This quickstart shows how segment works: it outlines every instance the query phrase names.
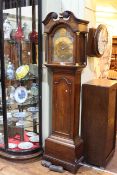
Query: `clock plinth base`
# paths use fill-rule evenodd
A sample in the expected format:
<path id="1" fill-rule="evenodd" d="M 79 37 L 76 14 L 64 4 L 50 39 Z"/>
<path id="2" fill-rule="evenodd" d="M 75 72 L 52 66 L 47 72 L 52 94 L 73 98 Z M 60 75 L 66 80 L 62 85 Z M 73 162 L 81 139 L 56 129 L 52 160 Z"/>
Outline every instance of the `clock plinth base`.
<path id="1" fill-rule="evenodd" d="M 79 167 L 80 167 L 79 163 L 81 162 L 83 158 L 82 154 L 83 150 L 83 143 L 82 139 L 78 139 L 75 143 L 72 141 L 68 142 L 70 141 L 68 139 L 62 139 L 58 137 L 54 138 L 50 136 L 50 137 L 46 139 L 45 144 L 45 152 L 43 158 L 44 159 L 49 161 L 56 165 L 62 166 L 64 169 L 69 171 L 73 173 L 76 173 Z M 66 142 L 64 141 L 66 140 Z"/>

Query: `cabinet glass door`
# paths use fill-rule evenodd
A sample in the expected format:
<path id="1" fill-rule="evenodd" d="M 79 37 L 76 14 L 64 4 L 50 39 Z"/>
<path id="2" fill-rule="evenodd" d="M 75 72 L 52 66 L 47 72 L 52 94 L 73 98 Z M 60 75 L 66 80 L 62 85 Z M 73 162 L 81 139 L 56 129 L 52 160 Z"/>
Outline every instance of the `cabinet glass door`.
<path id="1" fill-rule="evenodd" d="M 0 146 L 0 147 L 4 148 L 4 136 L 3 132 L 4 134 L 4 130 L 3 117 L 3 111 L 2 98 L 2 86 L 0 81 Z M 0 73 L 0 79 L 1 81 L 1 71 Z M 1 65 L 1 64 L 0 63 L 0 65 Z"/>
<path id="2" fill-rule="evenodd" d="M 4 109 L 4 113 L 0 111 L 0 148 L 4 149 L 5 146 L 5 151 L 11 154 L 25 155 L 25 158 L 37 155 L 42 151 L 41 140 L 41 130 L 40 132 L 41 125 L 40 120 L 41 122 L 40 109 L 41 111 L 40 100 L 40 87 L 39 68 L 39 45 L 42 43 L 38 43 L 39 33 L 39 29 L 38 18 L 40 11 L 39 5 L 36 0 L 28 1 L 20 1 L 16 0 L 16 1 L 3 2 L 3 30 L 4 50 L 2 62 L 3 67 L 1 67 L 2 73 L 4 80 L 2 80 L 2 86 L 1 90 L 3 93 L 0 98 L 4 98 L 4 100 L 0 99 L 1 109 Z"/>

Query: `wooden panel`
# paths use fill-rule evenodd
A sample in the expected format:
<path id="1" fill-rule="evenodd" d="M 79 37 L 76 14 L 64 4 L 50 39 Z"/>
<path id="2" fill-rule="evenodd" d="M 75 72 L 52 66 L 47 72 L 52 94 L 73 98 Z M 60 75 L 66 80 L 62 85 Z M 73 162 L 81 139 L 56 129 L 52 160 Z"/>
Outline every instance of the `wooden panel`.
<path id="1" fill-rule="evenodd" d="M 115 129 L 116 117 L 115 113 L 116 97 L 116 81 L 106 80 L 99 80 L 97 81 L 95 80 L 83 85 L 82 94 L 82 135 L 84 142 L 84 152 L 85 160 L 89 163 L 99 166 L 105 166 L 108 160 L 108 157 L 114 152 L 115 144 L 115 135 L 116 131 Z"/>
<path id="2" fill-rule="evenodd" d="M 61 174 L 56 172 L 50 171 L 49 170 L 49 169 L 41 165 L 41 160 L 38 159 L 40 158 L 34 159 L 36 160 L 31 160 L 26 163 L 25 161 L 17 162 L 10 161 L 0 158 L 0 175 L 10 175 L 8 174 L 15 175 L 22 175 L 20 174 L 27 175 L 62 175 L 60 174 L 64 175 L 70 175 L 72 174 L 67 172 L 69 171 L 64 171 L 66 172 L 62 173 Z M 107 173 L 103 173 L 105 172 L 98 171 L 89 167 L 82 166 L 78 171 L 76 175 L 82 174 L 89 175 L 100 175 L 98 174 L 103 175 L 110 175 Z"/>
<path id="3" fill-rule="evenodd" d="M 115 89 L 111 88 L 113 89 L 110 89 L 109 96 L 109 102 L 108 106 L 109 104 L 108 112 L 107 131 L 107 136 L 106 143 L 107 147 L 106 149 L 105 156 L 107 157 L 111 151 L 114 147 L 115 143 L 115 133 L 116 135 L 115 131 L 115 127 L 116 123 L 115 124 L 116 120 L 115 121 L 116 117 L 116 114 L 115 116 L 116 112 L 116 94 Z"/>
<path id="4" fill-rule="evenodd" d="M 32 51 L 31 44 L 28 42 L 23 42 L 22 45 L 22 64 L 30 64 L 32 61 L 31 56 L 32 58 L 32 53 L 31 49 Z"/>
<path id="5" fill-rule="evenodd" d="M 54 93 L 53 100 L 53 133 L 55 133 L 61 135 L 70 137 L 71 125 L 71 119 L 73 111 L 72 110 L 72 106 L 74 103 L 74 101 L 72 100 L 74 96 L 73 91 L 73 78 L 69 76 L 61 75 L 57 75 L 55 74 L 53 78 L 53 95 Z"/>
<path id="6" fill-rule="evenodd" d="M 87 41 L 86 34 L 82 33 L 80 33 L 79 38 L 79 45 L 76 47 L 79 47 L 79 49 L 75 48 L 78 50 L 79 50 L 80 54 L 79 52 L 79 63 L 82 64 L 87 62 L 86 59 L 86 45 Z"/>
<path id="7" fill-rule="evenodd" d="M 14 44 L 15 43 L 10 43 L 10 42 L 6 40 L 5 42 L 4 40 L 4 48 L 5 52 L 4 50 L 4 55 L 8 55 L 10 59 L 11 62 L 15 65 L 15 69 L 19 66 L 20 66 L 19 62 L 18 61 L 18 45 Z M 31 44 L 28 42 L 22 42 L 22 64 L 28 64 L 26 63 L 30 64 L 32 61 L 32 51 Z M 36 51 L 37 53 L 37 50 Z"/>
<path id="8" fill-rule="evenodd" d="M 87 55 L 90 56 L 94 56 L 95 55 L 94 48 L 94 37 L 96 30 L 95 28 L 90 28 L 89 30 L 88 37 L 87 50 Z"/>

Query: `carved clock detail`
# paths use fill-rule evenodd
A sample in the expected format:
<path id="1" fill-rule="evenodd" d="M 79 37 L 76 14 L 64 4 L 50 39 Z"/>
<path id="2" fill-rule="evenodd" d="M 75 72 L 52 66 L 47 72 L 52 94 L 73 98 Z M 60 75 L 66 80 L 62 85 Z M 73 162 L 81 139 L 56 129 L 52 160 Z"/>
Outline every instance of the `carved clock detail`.
<path id="1" fill-rule="evenodd" d="M 72 172 L 76 172 L 78 167 L 79 160 L 81 160 L 83 156 L 82 157 L 83 147 L 83 140 L 79 136 L 78 131 L 79 133 L 79 117 L 80 95 L 81 77 L 81 73 L 87 62 L 86 59 L 86 52 L 87 34 L 88 28 L 87 30 L 88 21 L 78 19 L 74 16 L 72 12 L 68 11 L 64 11 L 59 17 L 56 13 L 49 13 L 43 22 L 44 24 L 45 41 L 46 55 L 47 64 L 44 64 L 53 72 L 53 81 L 51 85 L 52 87 L 52 131 L 50 136 L 46 139 L 45 144 L 45 148 L 44 159 L 48 160 L 55 164 L 63 166 L 66 169 Z"/>

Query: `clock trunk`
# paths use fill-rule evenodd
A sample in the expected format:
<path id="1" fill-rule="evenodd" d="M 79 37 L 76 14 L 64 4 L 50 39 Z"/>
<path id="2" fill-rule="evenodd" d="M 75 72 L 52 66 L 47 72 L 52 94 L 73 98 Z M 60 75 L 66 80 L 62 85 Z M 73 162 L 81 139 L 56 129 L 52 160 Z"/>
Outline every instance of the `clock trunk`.
<path id="1" fill-rule="evenodd" d="M 73 172 L 76 172 L 79 165 L 79 160 L 83 159 L 82 155 L 83 149 L 83 142 L 78 133 L 79 133 L 79 116 L 80 94 L 80 90 L 81 82 L 80 84 L 81 74 L 81 70 L 83 69 L 80 69 L 74 66 L 64 67 L 56 66 L 52 66 L 51 69 L 53 73 L 53 83 L 52 81 L 53 90 L 52 109 L 53 107 L 52 118 L 52 134 L 46 139 L 45 146 L 45 151 L 44 158 L 50 161 L 55 164 L 60 165 L 61 165 L 66 169 Z"/>

